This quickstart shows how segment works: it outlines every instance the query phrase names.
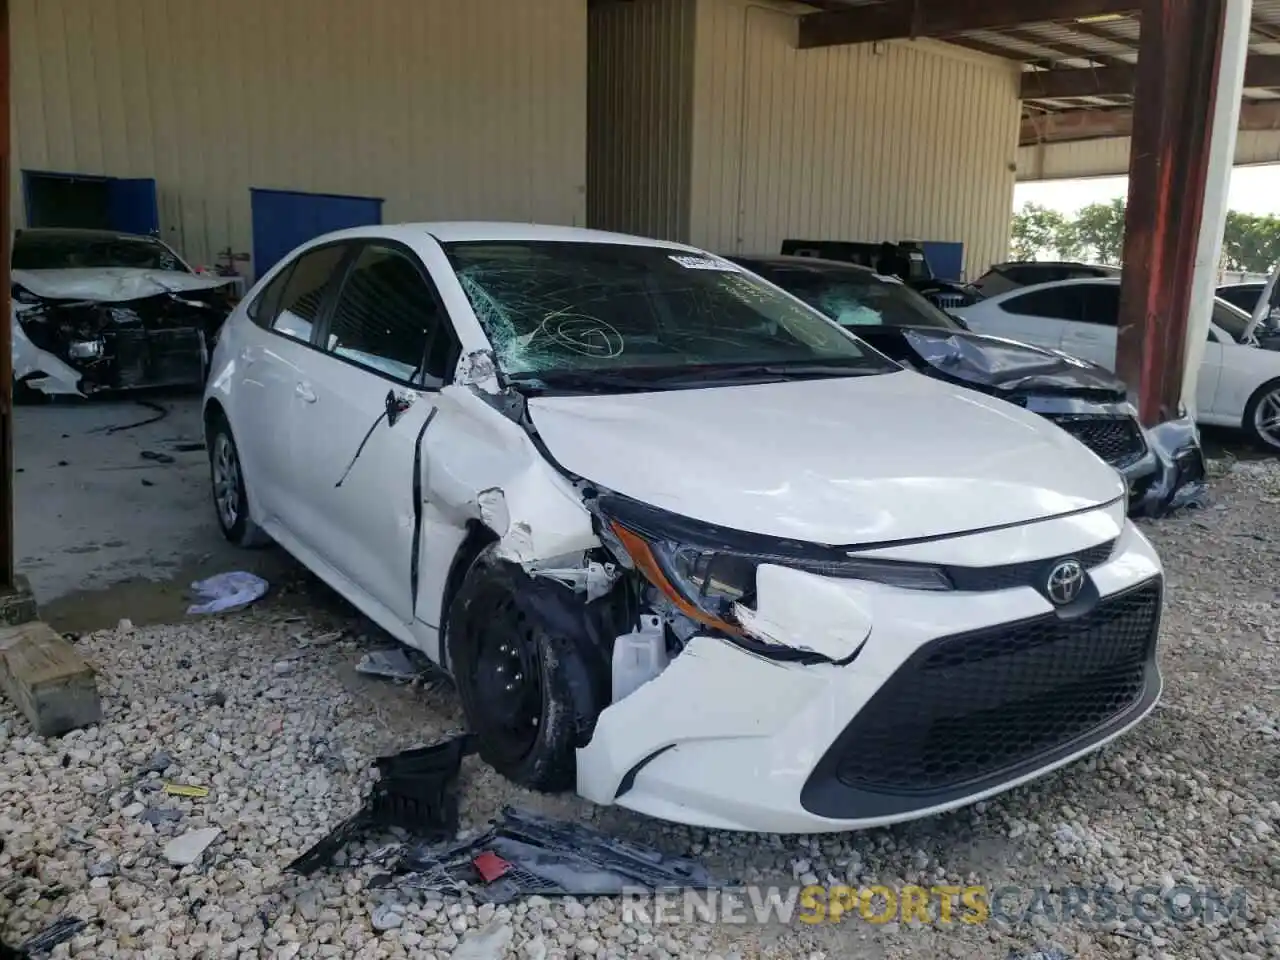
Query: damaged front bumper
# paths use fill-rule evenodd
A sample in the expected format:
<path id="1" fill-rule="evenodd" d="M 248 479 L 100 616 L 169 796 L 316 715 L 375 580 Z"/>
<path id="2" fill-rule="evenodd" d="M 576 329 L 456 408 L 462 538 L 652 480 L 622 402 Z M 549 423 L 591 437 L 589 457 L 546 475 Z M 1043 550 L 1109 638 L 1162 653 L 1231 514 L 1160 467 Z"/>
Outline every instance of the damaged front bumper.
<path id="1" fill-rule="evenodd" d="M 46 300 L 27 293 L 23 301 L 13 301 L 14 383 L 45 394 L 84 396 L 94 392 L 154 387 L 199 386 L 204 383 L 212 345 L 231 308 L 222 294 L 195 299 L 190 295 L 165 294 L 120 303 Z"/>
<path id="2" fill-rule="evenodd" d="M 789 569 L 776 578 L 762 565 L 756 616 L 742 621 L 764 643 L 813 640 L 807 649 L 852 653 L 842 662 L 788 662 L 765 656 L 707 631 L 691 637 L 661 673 L 600 713 L 589 743 L 577 750 L 578 792 L 590 800 L 701 827 L 766 832 L 825 832 L 872 827 L 946 811 L 1011 788 L 1085 755 L 1139 722 L 1154 707 L 1162 685 L 1155 654 L 1163 590 L 1160 563 L 1149 543 L 1114 507 L 1024 526 L 874 552 L 880 559 L 951 564 L 969 577 L 968 588 L 933 592 Z M 1082 599 L 1059 609 L 1045 594 L 1046 574 L 1063 558 L 1077 558 L 1087 571 Z"/>

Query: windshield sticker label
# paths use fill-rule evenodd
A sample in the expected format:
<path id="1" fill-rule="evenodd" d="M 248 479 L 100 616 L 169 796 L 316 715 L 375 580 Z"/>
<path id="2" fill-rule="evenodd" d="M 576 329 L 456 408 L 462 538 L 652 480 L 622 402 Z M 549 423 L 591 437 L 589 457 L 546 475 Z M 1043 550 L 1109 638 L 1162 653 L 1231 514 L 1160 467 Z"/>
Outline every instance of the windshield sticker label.
<path id="1" fill-rule="evenodd" d="M 671 255 L 670 259 L 687 269 L 708 270 L 724 272 L 738 272 L 738 268 L 728 262 L 692 255 Z"/>

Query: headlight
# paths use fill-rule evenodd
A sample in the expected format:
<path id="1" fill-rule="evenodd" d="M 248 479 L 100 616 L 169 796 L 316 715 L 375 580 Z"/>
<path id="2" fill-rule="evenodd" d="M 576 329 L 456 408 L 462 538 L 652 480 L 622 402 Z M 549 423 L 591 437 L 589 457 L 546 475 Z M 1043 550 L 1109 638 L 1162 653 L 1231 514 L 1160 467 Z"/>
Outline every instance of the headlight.
<path id="1" fill-rule="evenodd" d="M 681 611 L 696 621 L 733 636 L 743 635 L 733 613 L 735 603 L 754 604 L 757 568 L 763 564 L 785 567 L 829 578 L 863 580 L 911 590 L 945 591 L 955 588 L 944 570 L 928 565 L 852 557 L 835 548 L 785 542 L 738 533 L 732 539 L 744 541 L 723 547 L 690 543 L 697 532 L 686 528 L 699 525 L 681 518 L 667 517 L 657 511 L 612 497 L 599 505 L 611 531 L 639 571 Z M 706 530 L 701 539 L 721 539 Z M 673 528 L 664 531 L 664 519 Z"/>

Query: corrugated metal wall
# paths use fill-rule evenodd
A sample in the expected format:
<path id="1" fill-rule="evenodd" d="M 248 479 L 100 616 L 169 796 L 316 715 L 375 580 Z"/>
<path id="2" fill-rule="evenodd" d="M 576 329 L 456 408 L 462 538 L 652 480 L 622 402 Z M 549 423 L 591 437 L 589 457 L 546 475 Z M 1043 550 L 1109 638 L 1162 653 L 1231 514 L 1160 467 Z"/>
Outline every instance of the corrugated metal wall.
<path id="1" fill-rule="evenodd" d="M 1131 139 L 1123 137 L 1064 143 L 1024 146 L 1018 150 L 1018 181 L 1032 181 L 1128 175 Z M 1235 166 L 1280 163 L 1280 131 L 1240 131 L 1237 136 Z"/>
<path id="2" fill-rule="evenodd" d="M 588 223 L 593 227 L 667 239 L 684 239 L 688 236 L 695 0 L 641 0 L 599 4 L 589 13 L 588 120 Z"/>
<path id="3" fill-rule="evenodd" d="M 923 42 L 797 50 L 795 14 L 745 0 L 698 0 L 691 233 L 693 242 L 721 251 L 776 251 L 785 237 L 861 240 L 904 239 L 963 241 L 968 276 L 1007 256 L 1019 119 L 1017 66 Z"/>
<path id="4" fill-rule="evenodd" d="M 196 263 L 211 262 L 219 249 L 250 250 L 249 186 L 384 197 L 384 219 L 498 218 L 583 224 L 586 216 L 586 0 L 485 0 L 464 4 L 430 0 L 217 0 L 12 0 L 13 197 L 21 205 L 21 169 L 157 178 L 163 235 Z"/>

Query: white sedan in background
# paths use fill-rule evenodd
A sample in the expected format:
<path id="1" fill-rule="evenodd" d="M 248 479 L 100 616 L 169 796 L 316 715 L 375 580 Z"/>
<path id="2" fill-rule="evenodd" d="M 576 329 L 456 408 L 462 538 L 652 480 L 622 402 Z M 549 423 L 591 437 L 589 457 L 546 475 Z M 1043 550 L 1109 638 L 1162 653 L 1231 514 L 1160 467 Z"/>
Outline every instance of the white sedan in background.
<path id="1" fill-rule="evenodd" d="M 217 344 L 204 407 L 215 506 L 224 535 L 242 545 L 273 538 L 374 621 L 451 672 L 481 756 L 513 781 L 704 827 L 809 833 L 874 826 L 952 809 L 1044 774 L 1120 735 L 1150 713 L 1162 689 L 1156 651 L 1164 585 L 1158 556 L 1126 515 L 1126 487 L 1116 470 L 1046 418 L 1003 401 L 906 370 L 804 303 L 725 259 L 671 243 L 569 228 L 513 224 L 425 224 L 358 228 L 315 239 L 271 269 L 230 317 Z"/>
<path id="2" fill-rule="evenodd" d="M 1210 329 L 1198 380 L 1196 402 L 1198 423 L 1244 430 L 1267 447 L 1280 452 L 1280 340 L 1272 329 L 1221 298 L 1214 299 Z M 974 331 L 1053 348 L 1115 370 L 1120 283 L 1118 278 L 1070 280 L 1019 288 L 950 312 L 961 319 Z"/>

